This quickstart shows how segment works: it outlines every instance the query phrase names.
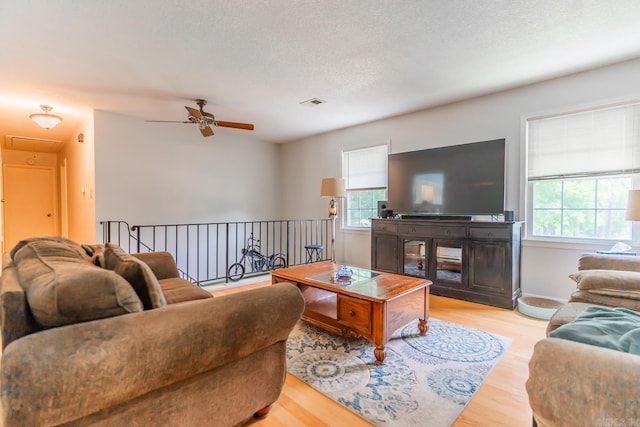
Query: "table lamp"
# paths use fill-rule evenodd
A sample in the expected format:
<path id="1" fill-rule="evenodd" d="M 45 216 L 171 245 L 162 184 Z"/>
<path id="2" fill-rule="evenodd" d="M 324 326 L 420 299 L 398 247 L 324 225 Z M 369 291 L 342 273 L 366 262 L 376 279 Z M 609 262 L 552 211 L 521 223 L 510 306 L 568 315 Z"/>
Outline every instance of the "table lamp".
<path id="1" fill-rule="evenodd" d="M 336 198 L 346 198 L 345 180 L 341 178 L 323 178 L 321 188 L 321 197 L 332 197 L 329 206 L 329 217 L 332 223 L 331 252 L 331 259 L 332 263 L 335 263 L 335 220 L 337 218 L 338 208 Z"/>
<path id="2" fill-rule="evenodd" d="M 628 195 L 627 205 L 625 219 L 632 221 L 640 221 L 640 190 L 629 190 Z"/>

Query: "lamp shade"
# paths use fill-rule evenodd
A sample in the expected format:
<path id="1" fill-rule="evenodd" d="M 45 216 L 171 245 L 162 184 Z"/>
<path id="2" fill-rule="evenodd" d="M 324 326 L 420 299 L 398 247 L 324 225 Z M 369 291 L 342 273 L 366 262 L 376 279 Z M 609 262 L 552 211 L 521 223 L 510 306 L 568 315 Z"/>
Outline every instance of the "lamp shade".
<path id="1" fill-rule="evenodd" d="M 633 221 L 640 221 L 640 190 L 629 190 L 625 219 Z"/>
<path id="2" fill-rule="evenodd" d="M 321 191 L 320 195 L 324 197 L 341 198 L 346 197 L 345 180 L 341 178 L 323 178 L 321 187 Z"/>

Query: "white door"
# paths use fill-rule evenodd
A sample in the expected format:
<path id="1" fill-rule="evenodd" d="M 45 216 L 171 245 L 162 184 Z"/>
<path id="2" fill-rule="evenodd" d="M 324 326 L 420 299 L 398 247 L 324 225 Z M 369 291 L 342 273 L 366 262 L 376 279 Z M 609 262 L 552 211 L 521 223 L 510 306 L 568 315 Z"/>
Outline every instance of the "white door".
<path id="1" fill-rule="evenodd" d="M 3 177 L 4 215 L 4 252 L 10 251 L 20 240 L 28 237 L 53 235 L 57 234 L 57 218 L 55 182 L 55 167 L 48 167 L 21 165 L 4 165 Z"/>

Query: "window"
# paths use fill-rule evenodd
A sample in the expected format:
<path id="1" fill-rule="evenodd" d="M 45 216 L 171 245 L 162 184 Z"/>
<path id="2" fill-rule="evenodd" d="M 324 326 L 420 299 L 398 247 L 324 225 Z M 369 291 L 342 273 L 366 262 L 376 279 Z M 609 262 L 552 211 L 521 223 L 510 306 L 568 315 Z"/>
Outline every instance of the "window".
<path id="1" fill-rule="evenodd" d="M 371 219 L 377 217 L 377 211 L 378 201 L 386 200 L 388 144 L 361 149 L 342 151 L 342 173 L 345 180 L 347 196 L 345 200 L 345 226 L 350 227 L 370 227 Z"/>
<path id="2" fill-rule="evenodd" d="M 578 179 L 564 179 L 537 181 L 533 183 L 534 204 L 533 211 L 533 230 L 532 235 L 537 236 L 614 239 L 631 240 L 631 223 L 624 220 L 628 190 L 632 188 L 632 180 L 630 176 L 623 175 L 614 177 L 601 177 Z"/>
<path id="3" fill-rule="evenodd" d="M 527 173 L 529 200 L 530 235 L 538 237 L 632 240 L 632 223 L 624 220 L 628 190 L 636 188 L 640 158 L 640 104 L 636 103 L 572 113 L 531 119 L 527 121 L 528 164 Z"/>

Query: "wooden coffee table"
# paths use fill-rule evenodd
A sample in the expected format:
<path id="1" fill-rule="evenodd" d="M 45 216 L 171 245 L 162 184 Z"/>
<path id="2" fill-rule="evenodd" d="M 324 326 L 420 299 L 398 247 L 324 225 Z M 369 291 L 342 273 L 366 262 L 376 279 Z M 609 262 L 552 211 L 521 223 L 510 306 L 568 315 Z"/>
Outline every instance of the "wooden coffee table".
<path id="1" fill-rule="evenodd" d="M 385 347 L 394 330 L 417 318 L 420 335 L 426 335 L 428 327 L 429 289 L 431 281 L 423 279 L 350 267 L 353 274 L 351 281 L 340 282 L 334 279 L 335 273 L 342 265 L 328 262 L 319 262 L 294 267 L 275 270 L 271 273 L 272 283 L 289 282 L 298 286 L 305 298 L 305 308 L 302 319 L 331 332 L 348 337 L 364 337 L 372 341 L 375 345 L 376 364 L 382 364 L 386 356 Z"/>

